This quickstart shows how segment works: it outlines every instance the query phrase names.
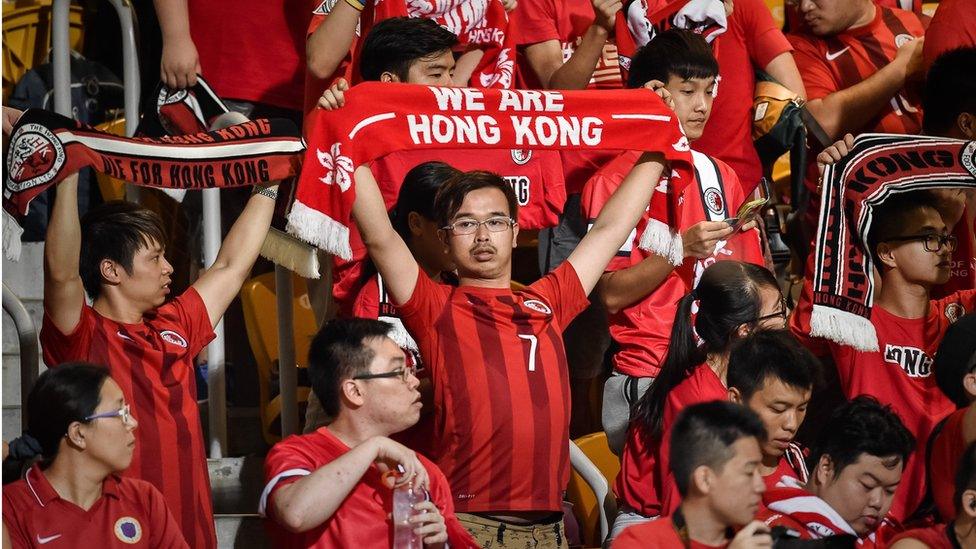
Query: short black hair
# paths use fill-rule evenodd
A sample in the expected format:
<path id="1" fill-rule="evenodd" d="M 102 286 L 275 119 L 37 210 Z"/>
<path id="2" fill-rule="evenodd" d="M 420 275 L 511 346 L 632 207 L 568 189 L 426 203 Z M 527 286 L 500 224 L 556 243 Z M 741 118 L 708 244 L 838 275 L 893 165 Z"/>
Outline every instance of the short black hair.
<path id="1" fill-rule="evenodd" d="M 976 114 L 976 47 L 969 46 L 948 51 L 940 55 L 932 64 L 927 74 L 923 98 L 923 130 L 926 134 L 940 136 L 948 135 L 956 124 L 959 115 L 966 112 Z"/>
<path id="2" fill-rule="evenodd" d="M 744 406 L 724 401 L 713 401 L 689 406 L 678 417 L 671 433 L 670 464 L 677 488 L 682 497 L 687 497 L 692 474 L 696 468 L 704 465 L 714 470 L 719 470 L 734 456 L 731 446 L 740 439 L 753 436 L 760 444 L 767 438 L 766 430 L 757 414 Z"/>
<path id="3" fill-rule="evenodd" d="M 41 448 L 42 462 L 45 466 L 54 460 L 70 425 L 74 422 L 80 422 L 94 413 L 100 402 L 102 386 L 110 376 L 108 368 L 84 362 L 63 363 L 41 373 L 27 397 L 26 411 L 28 415 L 28 433 L 37 440 Z"/>
<path id="4" fill-rule="evenodd" d="M 963 380 L 973 369 L 976 358 L 976 313 L 969 313 L 958 320 L 948 328 L 940 344 L 934 360 L 933 368 L 939 389 L 959 408 L 963 408 L 971 402 L 963 385 Z"/>
<path id="5" fill-rule="evenodd" d="M 458 42 L 458 37 L 432 20 L 424 18 L 394 17 L 379 22 L 372 28 L 364 39 L 360 55 L 360 73 L 364 81 L 378 81 L 383 72 L 392 72 L 402 81 L 406 81 L 410 67 L 415 61 L 438 55 L 447 50 L 451 50 Z"/>
<path id="6" fill-rule="evenodd" d="M 967 490 L 976 490 L 976 441 L 969 444 L 963 453 L 960 460 L 955 480 L 954 501 L 958 513 L 962 513 L 962 495 Z M 942 517 L 947 522 L 951 517 Z"/>
<path id="7" fill-rule="evenodd" d="M 684 29 L 672 28 L 660 33 L 635 53 L 631 60 L 627 88 L 638 88 L 652 80 L 658 80 L 667 83 L 672 75 L 682 79 L 718 77 L 719 65 L 709 45 L 701 35 Z"/>
<path id="8" fill-rule="evenodd" d="M 909 218 L 920 210 L 927 208 L 939 212 L 938 202 L 933 194 L 926 189 L 893 194 L 888 197 L 880 204 L 872 207 L 872 222 L 867 237 L 868 247 L 876 268 L 882 270 L 880 259 L 877 251 L 879 244 L 904 235 L 906 230 L 905 226 Z"/>
<path id="9" fill-rule="evenodd" d="M 95 207 L 87 212 L 81 220 L 81 248 L 79 268 L 83 286 L 90 297 L 95 300 L 101 293 L 103 279 L 101 275 L 100 264 L 105 258 L 120 264 L 127 273 L 131 273 L 134 256 L 141 248 L 151 246 L 154 241 L 165 248 L 166 242 L 162 221 L 156 213 L 131 202 L 123 201 L 110 201 Z"/>
<path id="10" fill-rule="evenodd" d="M 436 219 L 434 212 L 434 203 L 437 192 L 448 179 L 461 173 L 461 171 L 444 162 L 436 161 L 428 161 L 420 164 L 411 169 L 405 176 L 398 195 L 397 201 L 391 213 L 391 218 L 395 229 L 406 242 L 410 242 L 411 236 L 408 219 L 411 212 L 415 212 L 432 221 Z"/>
<path id="11" fill-rule="evenodd" d="M 814 469 L 822 456 L 828 455 L 834 465 L 834 476 L 838 476 L 844 468 L 858 461 L 863 454 L 880 458 L 892 458 L 886 466 L 893 468 L 900 464 L 903 468 L 916 443 L 915 438 L 892 409 L 890 405 L 882 405 L 872 396 L 860 395 L 836 408 L 829 418 L 812 448 L 808 460 L 810 470 Z"/>
<path id="12" fill-rule="evenodd" d="M 504 194 L 509 210 L 509 216 L 513 219 L 518 219 L 518 201 L 513 189 L 502 176 L 486 171 L 474 170 L 476 171 L 461 172 L 457 174 L 442 185 L 435 198 L 434 211 L 435 218 L 441 227 L 447 226 L 460 208 L 465 197 L 471 192 L 484 188 L 496 188 Z"/>
<path id="13" fill-rule="evenodd" d="M 309 347 L 308 362 L 308 374 L 313 392 L 319 399 L 325 412 L 331 417 L 338 416 L 340 409 L 340 383 L 355 376 L 368 373 L 369 365 L 376 354 L 366 343 L 370 339 L 388 337 L 392 326 L 384 321 L 362 318 L 344 318 L 331 320 L 315 335 Z"/>
<path id="14" fill-rule="evenodd" d="M 772 378 L 778 379 L 788 386 L 804 390 L 812 390 L 819 375 L 819 360 L 793 336 L 788 329 L 761 329 L 753 331 L 734 345 L 730 355 L 727 373 L 727 386 L 736 388 L 742 396 L 744 402 L 749 400 L 755 392 L 762 388 L 767 379 Z"/>

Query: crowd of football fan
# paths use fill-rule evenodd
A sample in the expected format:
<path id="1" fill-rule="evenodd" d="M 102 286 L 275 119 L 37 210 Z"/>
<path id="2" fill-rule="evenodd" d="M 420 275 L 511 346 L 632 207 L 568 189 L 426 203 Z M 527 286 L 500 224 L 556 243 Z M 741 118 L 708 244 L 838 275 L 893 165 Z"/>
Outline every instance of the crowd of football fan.
<path id="1" fill-rule="evenodd" d="M 632 152 L 467 150 L 441 155 L 399 152 L 356 169 L 352 261 L 330 258 L 326 284 L 309 288 L 333 299 L 306 358 L 311 391 L 304 434 L 287 437 L 268 451 L 259 506 L 273 544 L 282 547 L 392 547 L 394 491 L 407 487 L 424 495 L 408 520 L 426 547 L 565 547 L 580 541 L 564 499 L 570 473 L 569 436 L 600 429 L 621 468 L 611 487 L 618 508 L 606 543 L 614 547 L 773 547 L 796 538 L 865 547 L 976 547 L 976 321 L 976 192 L 945 189 L 896 194 L 875 209 L 868 240 L 877 281 L 871 318 L 880 350 L 866 351 L 811 336 L 813 253 L 795 253 L 790 267 L 773 268 L 767 218 L 732 219 L 742 205 L 769 191 L 788 204 L 782 188 L 758 188 L 765 172 L 752 139 L 755 75 L 763 73 L 797 96 L 809 115 L 807 199 L 790 245 L 806 251 L 818 209 L 818 172 L 846 157 L 857 133 L 878 132 L 976 140 L 976 2 L 942 0 L 931 18 L 918 3 L 884 0 L 786 0 L 784 32 L 762 0 L 324 0 L 261 0 L 227 3 L 154 0 L 163 38 L 161 80 L 173 89 L 195 86 L 199 72 L 216 92 L 254 117 L 274 112 L 300 120 L 316 109 L 343 109 L 345 91 L 362 81 L 448 86 L 479 86 L 483 58 L 500 55 L 481 36 L 502 37 L 515 59 L 497 62 L 493 86 L 530 89 L 649 88 L 673 110 L 692 146 L 698 178 L 682 194 L 681 266 L 637 246 L 654 189 L 671 174 L 662 154 Z M 204 438 L 196 400 L 195 360 L 251 272 L 274 216 L 278 183 L 257 186 L 227 233 L 214 264 L 173 300 L 165 232 L 159 215 L 131 202 L 108 202 L 80 215 L 76 177 L 58 185 L 44 249 L 43 372 L 27 399 L 28 435 L 10 445 L 11 459 L 41 457 L 3 489 L 4 546 L 217 547 Z M 517 275 L 537 268 L 512 250 L 525 243 L 538 245 L 537 281 Z M 542 200 L 545 186 L 565 186 L 565 203 Z M 4 108 L 4 134 L 21 113 Z"/>

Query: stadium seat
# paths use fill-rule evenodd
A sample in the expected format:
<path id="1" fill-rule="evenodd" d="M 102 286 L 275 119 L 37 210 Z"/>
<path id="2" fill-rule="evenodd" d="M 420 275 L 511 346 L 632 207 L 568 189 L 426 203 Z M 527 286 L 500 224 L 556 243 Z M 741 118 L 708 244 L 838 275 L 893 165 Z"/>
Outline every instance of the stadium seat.
<path id="1" fill-rule="evenodd" d="M 4 103 L 18 80 L 28 71 L 46 61 L 50 47 L 51 33 L 51 1 L 33 2 L 17 1 L 11 8 L 11 3 L 5 1 L 3 9 L 2 36 L 3 49 L 2 82 L 3 97 Z M 82 23 L 83 7 L 72 4 L 69 14 L 69 42 L 73 50 L 80 51 L 83 37 L 83 27 Z"/>
<path id="2" fill-rule="evenodd" d="M 280 420 L 281 402 L 278 393 L 278 351 L 277 312 L 274 273 L 268 273 L 256 277 L 246 282 L 240 291 L 248 340 L 257 363 L 260 388 L 260 413 L 264 438 L 270 445 L 280 440 Z M 316 334 L 316 324 L 303 279 L 295 274 L 293 309 L 295 354 L 299 369 L 298 399 L 302 416 L 310 390 L 305 373 L 305 362 L 312 337 Z"/>
<path id="3" fill-rule="evenodd" d="M 607 536 L 617 509 L 614 495 L 611 488 L 620 470 L 619 458 L 609 450 L 605 433 L 601 431 L 584 436 L 570 442 L 570 457 L 572 470 L 567 491 L 568 499 L 573 505 L 574 514 L 579 524 L 582 541 L 585 547 L 600 547 Z"/>

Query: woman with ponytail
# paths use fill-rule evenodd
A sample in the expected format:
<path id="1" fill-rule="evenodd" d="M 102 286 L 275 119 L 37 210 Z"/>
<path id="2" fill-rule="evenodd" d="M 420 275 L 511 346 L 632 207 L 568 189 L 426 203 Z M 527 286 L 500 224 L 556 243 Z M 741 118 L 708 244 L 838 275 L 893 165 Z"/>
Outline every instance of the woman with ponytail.
<path id="1" fill-rule="evenodd" d="M 668 352 L 659 375 L 649 389 L 635 404 L 615 488 L 621 509 L 613 528 L 614 535 L 630 525 L 670 514 L 681 503 L 670 472 L 668 457 L 670 427 L 680 411 L 688 405 L 711 400 L 727 400 L 726 373 L 731 345 L 756 328 L 784 328 L 788 312 L 774 275 L 762 266 L 735 261 L 719 261 L 705 270 L 696 289 L 680 300 L 671 333 Z"/>

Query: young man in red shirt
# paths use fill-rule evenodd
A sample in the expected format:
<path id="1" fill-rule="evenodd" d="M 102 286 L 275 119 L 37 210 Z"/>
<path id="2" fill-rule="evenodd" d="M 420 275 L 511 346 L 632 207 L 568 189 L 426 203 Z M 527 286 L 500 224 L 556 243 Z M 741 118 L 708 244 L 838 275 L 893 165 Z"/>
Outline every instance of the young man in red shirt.
<path id="1" fill-rule="evenodd" d="M 76 176 L 60 183 L 47 232 L 44 265 L 44 317 L 40 337 L 45 363 L 53 367 L 65 362 L 82 360 L 107 365 L 141 422 L 134 460 L 124 474 L 150 482 L 162 492 L 191 547 L 214 547 L 216 543 L 205 447 L 196 398 L 193 358 L 214 338 L 213 330 L 249 275 L 268 230 L 275 205 L 277 183 L 256 188 L 243 211 L 229 231 L 214 262 L 185 293 L 167 302 L 172 266 L 166 261 L 162 221 L 153 213 L 127 201 L 107 203 L 89 212 L 79 221 Z M 86 293 L 92 300 L 92 305 L 86 304 Z"/>
<path id="2" fill-rule="evenodd" d="M 786 476 L 780 486 L 767 491 L 763 497 L 765 509 L 759 516 L 770 526 L 783 525 L 799 533 L 802 539 L 817 539 L 837 535 L 852 535 L 858 537 L 858 547 L 883 547 L 888 535 L 899 527 L 896 521 L 892 522 L 888 513 L 900 482 L 906 461 L 915 448 L 915 440 L 892 409 L 867 396 L 859 396 L 837 408 L 830 417 L 813 448 L 808 462 L 811 466 L 809 480 L 805 484 Z"/>
<path id="3" fill-rule="evenodd" d="M 266 485 L 259 503 L 260 512 L 270 519 L 267 525 L 277 547 L 302 548 L 359 547 L 392 547 L 395 527 L 391 518 L 394 488 L 407 485 L 426 494 L 426 501 L 414 504 L 410 521 L 426 547 L 443 548 L 449 540 L 452 547 L 477 547 L 455 517 L 450 489 L 442 472 L 433 462 L 388 438 L 414 425 L 420 417 L 421 404 L 418 380 L 402 349 L 389 337 L 391 325 L 372 319 L 337 319 L 326 325 L 314 338 L 309 349 L 309 375 L 314 389 L 327 413 L 334 419 L 330 424 L 311 433 L 289 437 L 274 446 L 264 461 Z"/>
<path id="4" fill-rule="evenodd" d="M 29 431 L 41 448 L 41 459 L 28 470 L 23 478 L 3 487 L 3 506 L 4 546 L 18 549 L 43 546 L 57 549 L 72 547 L 181 549 L 189 547 L 159 491 L 146 481 L 118 476 L 132 462 L 138 424 L 119 385 L 110 377 L 107 368 L 83 363 L 72 363 L 46 371 L 39 376 L 27 399 Z"/>
<path id="5" fill-rule="evenodd" d="M 767 437 L 762 446 L 762 462 L 759 469 L 768 490 L 776 487 L 786 476 L 805 483 L 809 476 L 803 450 L 794 440 L 805 417 L 815 382 L 819 374 L 819 364 L 816 358 L 786 330 L 758 330 L 747 336 L 734 347 L 730 355 L 727 376 L 729 400 L 747 406 L 759 416 L 766 429 Z"/>
<path id="6" fill-rule="evenodd" d="M 610 333 L 619 348 L 613 358 L 614 372 L 604 386 L 603 424 L 611 449 L 619 454 L 623 447 L 632 404 L 644 393 L 657 375 L 665 357 L 678 300 L 695 286 L 704 268 L 718 260 L 733 260 L 763 264 L 763 256 L 757 232 L 749 229 L 735 235 L 726 220 L 731 218 L 746 198 L 736 173 L 723 162 L 693 150 L 696 167 L 696 185 L 690 185 L 682 196 L 682 236 L 684 264 L 676 268 L 667 258 L 639 249 L 637 243 L 651 221 L 647 213 L 607 267 L 598 286 L 598 295 L 609 313 Z M 686 135 L 695 148 L 710 118 L 719 68 L 708 45 L 700 35 L 680 29 L 672 29 L 659 34 L 633 57 L 627 87 L 650 87 L 664 90 L 673 102 L 675 112 Z M 596 218 L 637 157 L 637 153 L 628 152 L 618 156 L 592 178 L 584 189 L 582 203 L 584 216 L 591 221 Z"/>
<path id="7" fill-rule="evenodd" d="M 612 549 L 623 549 L 687 547 L 692 549 L 731 548 L 737 549 L 772 547 L 772 539 L 766 526 L 753 519 L 759 507 L 765 486 L 760 475 L 761 453 L 760 446 L 766 439 L 766 432 L 759 418 L 747 408 L 727 402 L 713 401 L 688 407 L 679 416 L 671 435 L 671 464 L 677 486 L 682 498 L 680 506 L 673 515 L 629 527 L 613 541 Z M 733 538 L 731 531 L 739 529 Z"/>

